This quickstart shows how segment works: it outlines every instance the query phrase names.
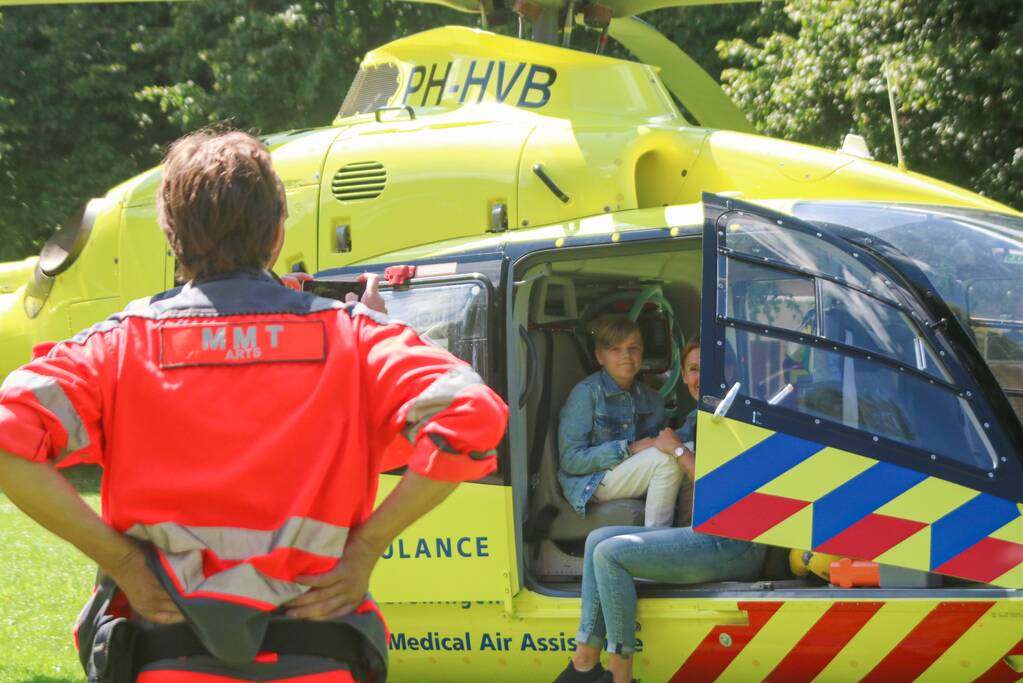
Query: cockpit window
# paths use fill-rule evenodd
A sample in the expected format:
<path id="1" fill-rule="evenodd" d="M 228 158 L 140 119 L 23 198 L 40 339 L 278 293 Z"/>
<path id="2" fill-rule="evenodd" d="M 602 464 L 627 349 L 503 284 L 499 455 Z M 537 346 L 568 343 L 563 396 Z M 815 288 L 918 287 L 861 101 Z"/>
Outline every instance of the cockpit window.
<path id="1" fill-rule="evenodd" d="M 977 346 L 1012 403 L 1018 415 L 1023 421 L 1023 219 L 1008 214 L 957 208 L 849 203 L 807 202 L 795 205 L 793 212 L 800 219 L 845 225 L 876 236 L 892 245 L 916 263 L 955 313 L 972 333 Z"/>
<path id="2" fill-rule="evenodd" d="M 382 107 L 397 93 L 400 79 L 399 69 L 393 64 L 385 63 L 361 67 L 351 85 L 338 114 L 339 119 L 351 116 L 373 112 Z"/>
<path id="3" fill-rule="evenodd" d="M 441 347 L 469 363 L 486 381 L 488 368 L 486 350 L 487 328 L 486 321 L 487 289 L 478 282 L 463 282 L 443 285 L 419 286 L 401 290 L 385 290 L 381 292 L 386 304 L 389 316 L 408 324 L 423 338 Z"/>

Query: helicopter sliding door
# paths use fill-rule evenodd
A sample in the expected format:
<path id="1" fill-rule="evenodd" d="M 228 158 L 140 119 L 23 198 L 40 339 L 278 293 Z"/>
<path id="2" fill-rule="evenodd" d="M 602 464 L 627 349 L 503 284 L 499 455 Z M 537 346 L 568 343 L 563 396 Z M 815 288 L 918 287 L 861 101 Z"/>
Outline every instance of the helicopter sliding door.
<path id="1" fill-rule="evenodd" d="M 885 260 L 826 229 L 744 203 L 708 195 L 705 199 L 702 374 L 693 526 L 706 533 L 822 552 L 1012 588 L 1023 587 L 1023 478 L 1019 455 L 977 383 L 941 329 L 945 324 Z"/>

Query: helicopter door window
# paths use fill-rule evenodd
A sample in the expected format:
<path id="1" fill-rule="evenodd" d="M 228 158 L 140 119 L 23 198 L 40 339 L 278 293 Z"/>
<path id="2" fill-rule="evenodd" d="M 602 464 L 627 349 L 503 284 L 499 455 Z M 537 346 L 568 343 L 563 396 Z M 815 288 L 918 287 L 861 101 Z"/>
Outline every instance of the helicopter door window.
<path id="1" fill-rule="evenodd" d="M 974 334 L 978 348 L 1000 384 L 1010 398 L 1018 415 L 1023 415 L 1023 278 L 992 278 L 973 281 L 967 288 L 966 297 L 969 325 Z M 1020 258 L 1023 262 L 1023 249 Z"/>
<path id="2" fill-rule="evenodd" d="M 387 289 L 381 291 L 390 317 L 408 324 L 424 339 L 450 352 L 469 363 L 486 380 L 488 376 L 487 335 L 487 312 L 488 290 L 480 281 L 471 281 L 440 285 L 424 285 L 401 290 Z"/>
<path id="3" fill-rule="evenodd" d="M 816 300 L 814 278 L 793 274 L 773 268 L 769 268 L 734 259 L 726 259 L 728 295 L 725 309 L 729 317 L 763 325 L 796 331 L 816 332 L 813 328 L 803 330 L 807 324 L 813 325 Z"/>
<path id="4" fill-rule="evenodd" d="M 867 256 L 842 248 L 808 226 L 787 225 L 782 221 L 734 210 L 721 215 L 713 224 L 718 239 L 716 317 L 725 327 L 725 384 L 741 383 L 743 394 L 786 412 L 791 411 L 857 431 L 846 436 L 869 443 L 882 439 L 914 447 L 922 459 L 946 459 L 988 472 L 999 466 L 992 445 L 972 406 L 961 395 L 931 345 L 930 337 L 904 306 L 902 293 L 896 292 L 884 272 Z"/>
<path id="5" fill-rule="evenodd" d="M 760 262 L 778 264 L 834 279 L 842 283 L 857 287 L 875 296 L 894 302 L 900 301 L 884 279 L 853 257 L 831 245 L 822 239 L 806 234 L 786 229 L 760 217 L 736 212 L 728 216 L 719 243 L 726 252 L 740 254 Z"/>
<path id="6" fill-rule="evenodd" d="M 728 258 L 723 261 L 727 272 L 727 293 L 724 304 L 727 317 L 751 323 L 817 337 L 855 347 L 872 354 L 884 355 L 905 365 L 947 381 L 947 375 L 930 346 L 922 337 L 908 315 L 894 306 L 850 288 L 829 281 L 776 268 L 755 264 L 736 258 Z"/>
<path id="7" fill-rule="evenodd" d="M 767 402 L 782 394 L 776 405 L 822 420 L 859 430 L 868 436 L 893 440 L 919 449 L 925 457 L 941 457 L 984 470 L 993 470 L 997 465 L 993 448 L 970 407 L 953 390 L 887 364 L 810 343 L 800 343 L 729 326 L 724 334 L 727 347 L 735 356 L 734 380 L 741 383 L 745 395 Z"/>
<path id="8" fill-rule="evenodd" d="M 948 377 L 930 346 L 922 337 L 908 315 L 896 308 L 853 290 L 827 282 L 821 282 L 821 336 L 848 344 L 872 353 L 882 354 L 916 369 L 946 380 Z"/>

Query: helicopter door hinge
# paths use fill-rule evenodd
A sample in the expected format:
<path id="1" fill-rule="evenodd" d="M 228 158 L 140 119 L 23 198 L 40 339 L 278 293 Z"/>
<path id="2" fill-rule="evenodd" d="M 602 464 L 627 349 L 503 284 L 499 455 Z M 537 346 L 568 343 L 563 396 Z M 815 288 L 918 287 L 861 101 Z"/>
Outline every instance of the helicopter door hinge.
<path id="1" fill-rule="evenodd" d="M 335 239 L 336 237 L 335 249 L 336 253 L 346 253 L 352 251 L 352 244 L 350 228 L 349 224 L 343 224 L 335 227 Z"/>

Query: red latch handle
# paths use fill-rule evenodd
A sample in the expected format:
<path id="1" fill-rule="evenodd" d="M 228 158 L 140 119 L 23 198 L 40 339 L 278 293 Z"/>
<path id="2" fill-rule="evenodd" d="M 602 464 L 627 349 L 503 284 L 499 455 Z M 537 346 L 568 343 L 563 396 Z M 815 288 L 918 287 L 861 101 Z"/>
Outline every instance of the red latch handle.
<path id="1" fill-rule="evenodd" d="M 392 287 L 405 285 L 411 279 L 416 275 L 417 267 L 408 265 L 388 266 L 384 271 L 384 277 L 388 283 Z"/>

